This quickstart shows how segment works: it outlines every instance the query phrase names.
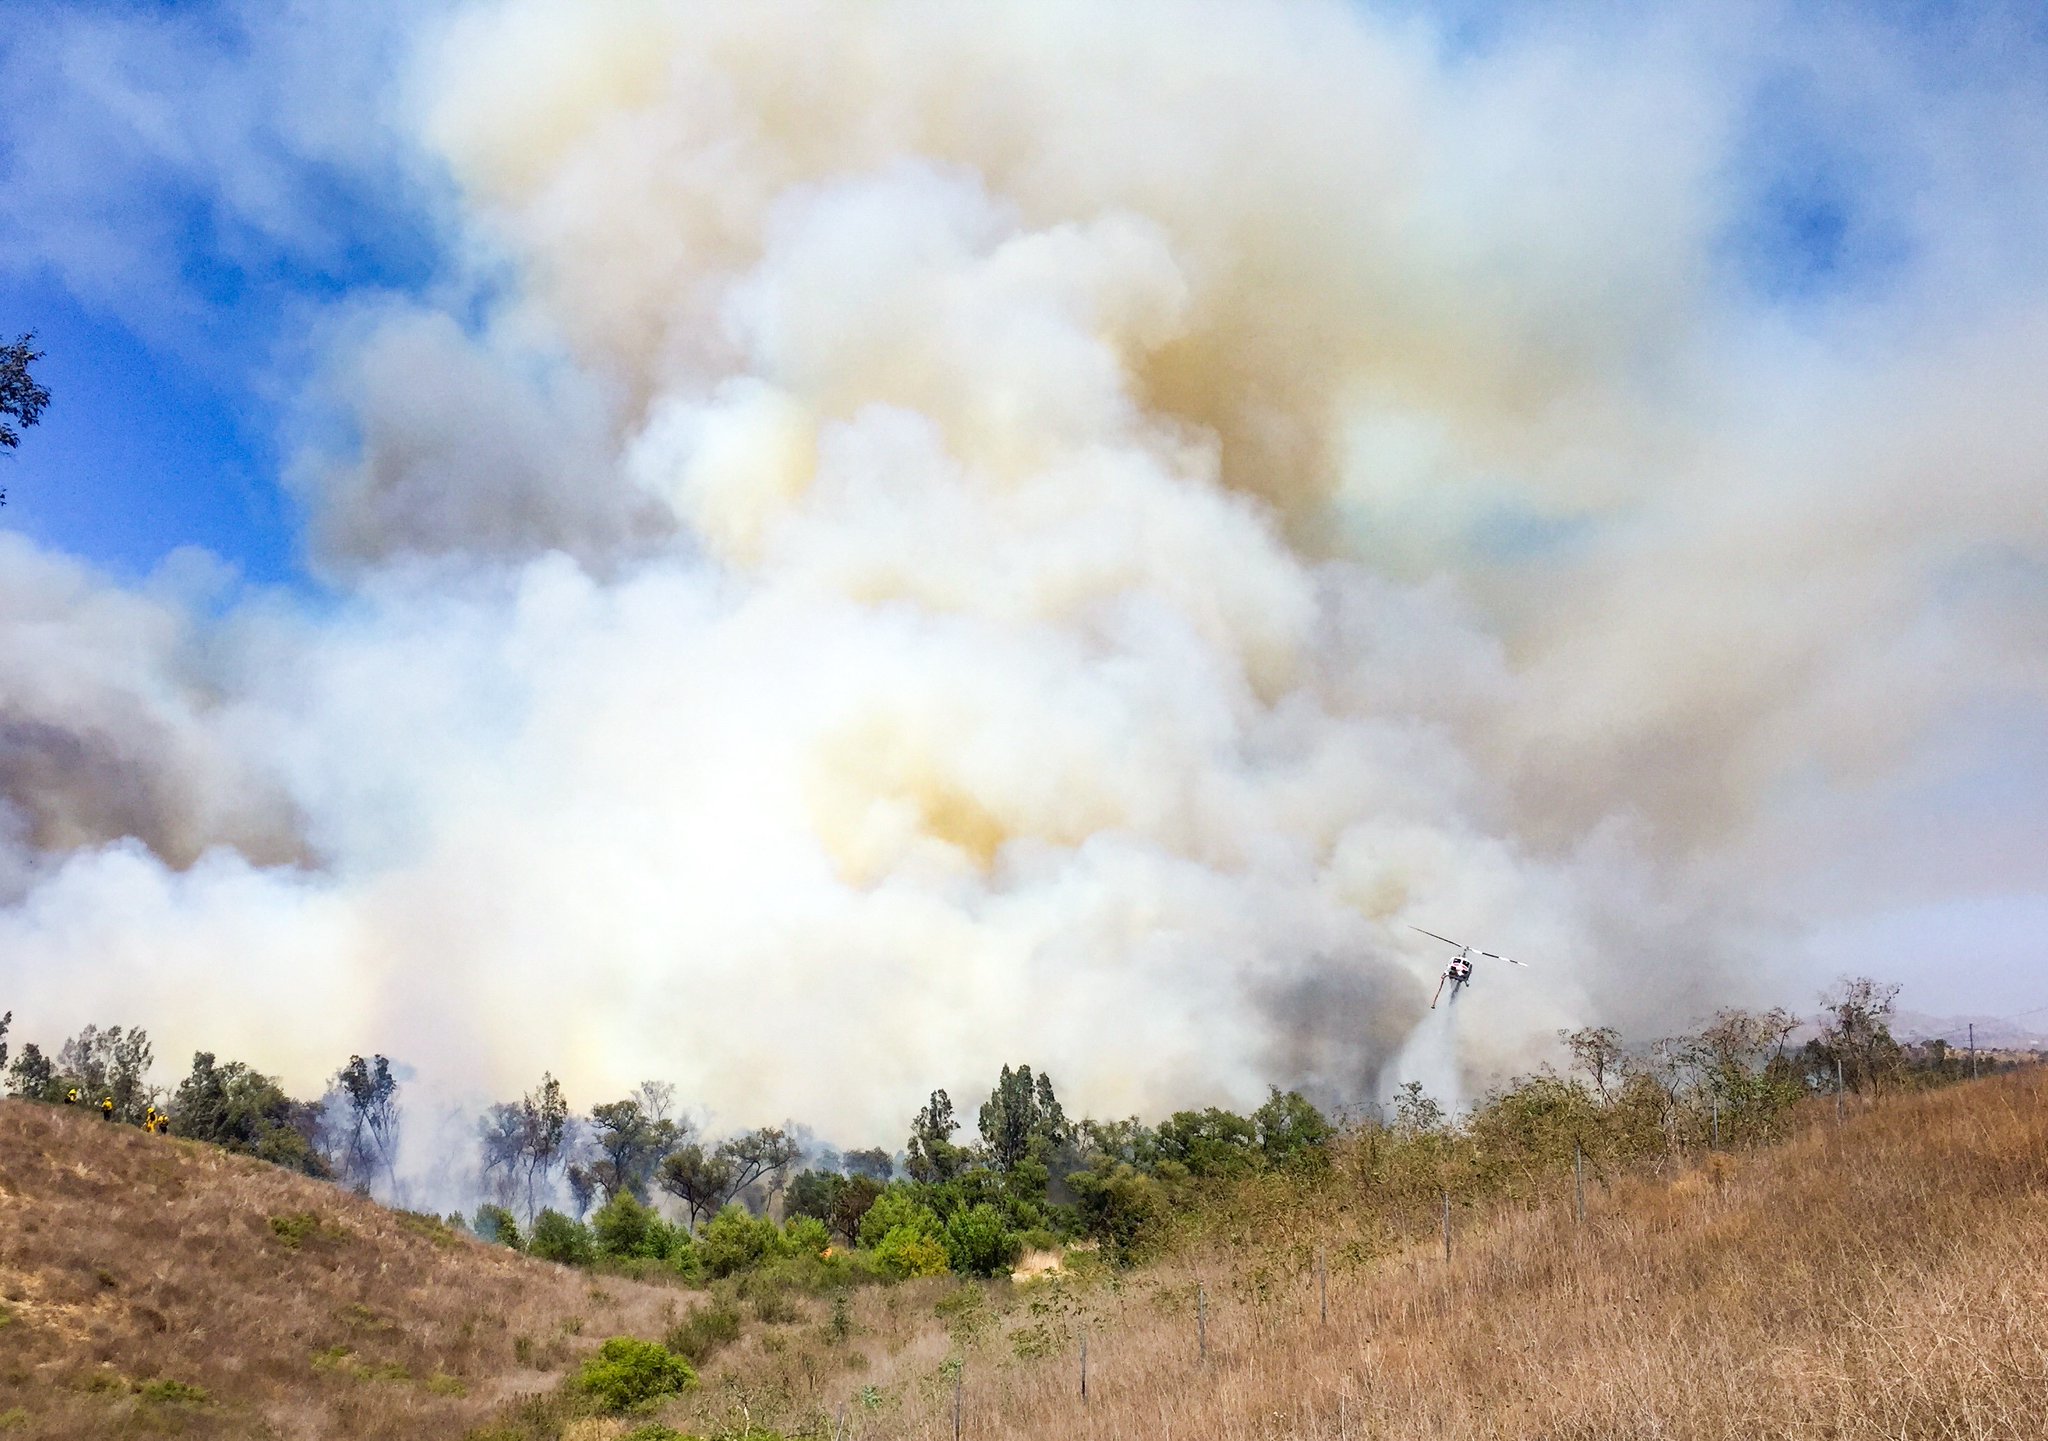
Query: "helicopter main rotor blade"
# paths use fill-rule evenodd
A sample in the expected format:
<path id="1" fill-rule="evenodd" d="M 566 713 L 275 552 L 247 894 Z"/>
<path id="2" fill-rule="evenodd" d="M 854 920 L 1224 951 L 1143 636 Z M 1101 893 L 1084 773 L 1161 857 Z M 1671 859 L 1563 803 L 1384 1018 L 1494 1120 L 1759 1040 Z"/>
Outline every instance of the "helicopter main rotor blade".
<path id="1" fill-rule="evenodd" d="M 1426 930 L 1418 926 L 1410 926 L 1414 930 L 1450 945 L 1465 948 L 1462 943 Z"/>

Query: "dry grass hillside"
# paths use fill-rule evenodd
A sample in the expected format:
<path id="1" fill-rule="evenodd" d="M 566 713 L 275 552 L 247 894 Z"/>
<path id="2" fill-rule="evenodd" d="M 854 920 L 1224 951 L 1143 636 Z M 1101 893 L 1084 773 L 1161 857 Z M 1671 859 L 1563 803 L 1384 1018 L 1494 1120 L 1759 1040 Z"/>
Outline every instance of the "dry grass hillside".
<path id="1" fill-rule="evenodd" d="M 265 1166 L 50 1108 L 0 1105 L 0 1436 L 490 1437 L 495 1441 L 611 1441 L 628 1436 L 950 1438 L 984 1441 L 1137 1438 L 1688 1438 L 2021 1438 L 2048 1432 L 2048 1073 L 2038 1070 L 1848 1107 L 1815 1106 L 1791 1140 L 1753 1153 L 1713 1153 L 1588 1190 L 1586 1223 L 1577 1224 L 1568 1184 L 1525 1204 L 1457 1214 L 1449 1263 L 1439 1234 L 1376 1207 L 1339 1162 L 1321 1188 L 1248 1191 L 1173 1258 L 1120 1276 L 1085 1254 L 1030 1284 L 937 1279 L 821 1296 L 725 1281 L 707 1298 L 525 1260 Z M 569 1365 L 603 1335 L 697 1337 L 703 1385 L 622 1419 L 594 1416 L 560 1386 Z M 1079 1395 L 1082 1335 L 1087 1335 L 1089 1395 Z M 1328 1258 L 1325 1320 L 1317 1256 Z"/>
<path id="2" fill-rule="evenodd" d="M 207 1146 L 144 1133 L 61 1108 L 0 1100 L 0 1436 L 28 1438 L 142 1437 L 441 1438 L 457 1436 L 519 1394 L 550 1388 L 574 1361 L 606 1334 L 659 1335 L 689 1303 L 683 1292 L 569 1271 L 476 1242 L 425 1219 L 391 1212 L 333 1187 Z"/>
<path id="3" fill-rule="evenodd" d="M 1278 1202 L 1232 1246 L 1214 1240 L 1173 1261 L 1123 1276 L 980 1285 L 933 1281 L 860 1293 L 837 1319 L 825 1300 L 808 1301 L 767 1324 L 745 1308 L 741 1339 L 706 1365 L 703 1388 L 670 1402 L 658 1419 L 686 1434 L 742 1434 L 748 1424 L 822 1437 L 951 1438 L 957 1370 L 961 1436 L 973 1441 L 1123 1441 L 1127 1438 L 1528 1438 L 1639 1441 L 1643 1438 L 2034 1438 L 2048 1432 L 2048 1078 L 2041 1070 L 1851 1107 L 1838 1130 L 1831 1105 L 1817 1105 L 1792 1140 L 1753 1154 L 1710 1153 L 1666 1172 L 1590 1188 L 1585 1226 L 1576 1225 L 1568 1187 L 1529 1207 L 1458 1217 L 1448 1265 L 1439 1238 L 1390 1236 L 1362 1203 L 1306 1229 L 1300 1205 Z M 1196 1284 L 1203 1289 L 1208 1356 L 1198 1354 Z M 1088 1333 L 1089 1397 L 1080 1397 L 1079 1336 Z M 1313 1257 L 1329 1255 L 1326 1322 Z M 578 1441 L 629 1432 L 583 1424 Z"/>

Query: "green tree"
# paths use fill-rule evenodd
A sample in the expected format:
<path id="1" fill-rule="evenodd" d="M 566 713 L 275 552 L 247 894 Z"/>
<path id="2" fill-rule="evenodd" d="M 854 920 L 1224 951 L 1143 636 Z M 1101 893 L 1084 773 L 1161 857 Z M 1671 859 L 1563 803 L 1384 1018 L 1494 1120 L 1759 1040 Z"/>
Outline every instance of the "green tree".
<path id="1" fill-rule="evenodd" d="M 521 1099 L 520 1112 L 522 1156 L 526 1174 L 527 1209 L 529 1217 L 534 1214 L 536 1183 L 545 1184 L 561 1161 L 567 1137 L 569 1109 L 560 1084 L 550 1073 L 544 1071 L 540 1085 Z"/>
<path id="2" fill-rule="evenodd" d="M 1542 1176 L 1568 1171 L 1573 1161 L 1574 1147 L 1598 1132 L 1602 1121 L 1597 1101 L 1583 1084 L 1548 1072 L 1520 1079 L 1492 1096 L 1473 1112 L 1463 1129 L 1470 1146 L 1463 1149 L 1464 1173 L 1485 1188 L 1518 1196 L 1536 1195 Z"/>
<path id="3" fill-rule="evenodd" d="M 966 1150 L 951 1141 L 959 1126 L 950 1097 L 944 1089 L 932 1092 L 927 1103 L 914 1117 L 906 1154 L 906 1171 L 915 1180 L 928 1184 L 947 1182 L 964 1169 L 968 1158 Z"/>
<path id="4" fill-rule="evenodd" d="M 1030 1066 L 1004 1066 L 989 1098 L 980 1109 L 977 1123 L 990 1166 L 1007 1174 L 1028 1158 L 1039 1157 L 1067 1140 L 1067 1122 L 1048 1075 L 1034 1076 Z"/>
<path id="5" fill-rule="evenodd" d="M 139 1125 L 154 1097 L 145 1079 L 153 1061 L 153 1049 L 144 1029 L 88 1026 L 62 1046 L 56 1061 L 60 1075 L 81 1087 L 95 1106 L 104 1097 L 113 1098 L 115 1119 Z"/>
<path id="6" fill-rule="evenodd" d="M 61 1098 L 61 1088 L 56 1067 L 35 1042 L 25 1042 L 8 1069 L 9 1087 L 13 1094 L 25 1100 L 54 1101 Z"/>
<path id="7" fill-rule="evenodd" d="M 809 1216 L 830 1224 L 839 1197 L 847 1187 L 848 1178 L 835 1172 L 807 1168 L 793 1179 L 786 1193 L 785 1216 Z"/>
<path id="8" fill-rule="evenodd" d="M 628 1098 L 592 1108 L 593 1138 L 597 1158 L 588 1168 L 593 1184 L 609 1198 L 623 1189 L 645 1202 L 661 1162 L 687 1137 L 688 1123 L 671 1116 L 675 1089 L 667 1083 L 648 1079 Z"/>
<path id="9" fill-rule="evenodd" d="M 740 1196 L 758 1182 L 776 1190 L 800 1153 L 800 1147 L 780 1128 L 764 1127 L 729 1139 L 719 1145 L 719 1153 L 732 1166 L 733 1182 L 731 1195 Z"/>
<path id="10" fill-rule="evenodd" d="M 1258 1145 L 1268 1165 L 1279 1167 L 1297 1167 L 1319 1163 L 1324 1159 L 1326 1145 L 1336 1129 L 1321 1112 L 1296 1091 L 1282 1092 L 1275 1087 L 1270 1089 L 1269 1098 L 1251 1117 Z"/>
<path id="11" fill-rule="evenodd" d="M 870 1208 L 885 1189 L 884 1185 L 869 1175 L 858 1174 L 845 1178 L 845 1184 L 836 1190 L 830 1215 L 824 1218 L 832 1230 L 850 1245 L 857 1243 L 861 1224 Z"/>
<path id="12" fill-rule="evenodd" d="M 1184 1111 L 1176 1113 L 1158 1128 L 1157 1147 L 1160 1160 L 1177 1162 L 1197 1177 L 1215 1177 L 1247 1174 L 1259 1168 L 1264 1155 L 1259 1149 L 1257 1127 L 1247 1118 L 1213 1107 L 1200 1112 Z"/>
<path id="13" fill-rule="evenodd" d="M 497 1103 L 487 1108 L 478 1123 L 481 1158 L 481 1178 L 488 1191 L 501 1203 L 509 1204 L 516 1195 L 520 1166 L 524 1153 L 524 1128 L 520 1107 L 515 1103 Z"/>
<path id="14" fill-rule="evenodd" d="M 1076 1141 L 1084 1154 L 1121 1162 L 1142 1168 L 1155 1164 L 1159 1155 L 1158 1132 L 1134 1117 L 1105 1122 L 1085 1119 L 1074 1128 Z"/>
<path id="15" fill-rule="evenodd" d="M 1763 1140 L 1777 1135 L 1789 1110 L 1806 1091 L 1787 1052 L 1788 1039 L 1800 1022 L 1782 1008 L 1759 1012 L 1725 1008 L 1697 1035 L 1682 1043 L 1681 1058 L 1694 1077 L 1695 1128 L 1711 1136 L 1716 1112 L 1722 1141 Z"/>
<path id="16" fill-rule="evenodd" d="M 879 1148 L 862 1150 L 845 1151 L 843 1159 L 849 1177 L 865 1177 L 884 1184 L 893 1179 L 894 1167 L 890 1154 Z"/>
<path id="17" fill-rule="evenodd" d="M 623 1192 L 645 1202 L 656 1170 L 681 1141 L 684 1132 L 677 1122 L 651 1109 L 646 1096 L 670 1089 L 655 1082 L 644 1083 L 638 1095 L 592 1107 L 592 1143 L 598 1155 L 584 1169 L 592 1183 L 608 1201 Z"/>
<path id="18" fill-rule="evenodd" d="M 1900 986 L 1864 977 L 1849 977 L 1839 982 L 1823 996 L 1824 1011 L 1818 1036 L 1809 1043 L 1810 1065 L 1822 1087 L 1831 1087 L 1837 1065 L 1846 1084 L 1855 1091 L 1874 1090 L 1898 1074 L 1903 1062 L 1903 1051 L 1888 1028 Z"/>
<path id="19" fill-rule="evenodd" d="M 45 355 L 34 348 L 34 336 L 31 332 L 19 336 L 12 342 L 0 346 L 0 450 L 13 451 L 20 444 L 20 431 L 13 422 L 24 428 L 37 424 L 50 401 L 50 392 L 33 378 L 31 366 Z M 0 487 L 0 505 L 5 505 L 6 491 Z"/>
<path id="20" fill-rule="evenodd" d="M 178 1087 L 170 1104 L 175 1133 L 255 1156 L 278 1165 L 324 1178 L 330 1171 L 311 1140 L 318 1124 L 317 1108 L 288 1098 L 276 1081 L 239 1062 L 218 1063 L 213 1053 L 196 1052 L 191 1071 Z"/>
<path id="21" fill-rule="evenodd" d="M 368 1059 L 353 1054 L 332 1080 L 327 1106 L 328 1144 L 325 1149 L 331 1165 L 343 1182 L 367 1190 L 380 1171 L 388 1177 L 395 1195 L 398 1185 L 395 1167 L 400 1134 L 401 1113 L 397 1099 L 399 1084 L 388 1059 L 381 1054 Z"/>
<path id="22" fill-rule="evenodd" d="M 681 1201 L 685 1209 L 686 1225 L 693 1233 L 703 1219 L 717 1214 L 736 1190 L 733 1165 L 728 1158 L 697 1143 L 692 1143 L 679 1148 L 663 1159 L 657 1174 L 657 1182 L 661 1188 Z"/>
<path id="23" fill-rule="evenodd" d="M 683 1202 L 692 1232 L 702 1218 L 715 1215 L 754 1184 L 764 1182 L 774 1188 L 799 1154 L 798 1145 L 779 1128 L 765 1127 L 726 1140 L 710 1151 L 695 1143 L 679 1148 L 664 1159 L 657 1174 L 657 1184 Z"/>
<path id="24" fill-rule="evenodd" d="M 1440 1133 L 1445 1128 L 1446 1117 L 1442 1105 L 1427 1094 L 1420 1082 L 1410 1081 L 1401 1086 L 1395 1100 L 1395 1114 L 1393 1129 L 1397 1135 L 1409 1138 Z"/>
<path id="25" fill-rule="evenodd" d="M 1557 1034 L 1571 1052 L 1574 1066 L 1586 1073 L 1602 1101 L 1608 1099 L 1610 1083 L 1621 1078 L 1624 1068 L 1625 1052 L 1619 1031 L 1606 1027 L 1585 1027 L 1569 1031 L 1560 1030 Z"/>
<path id="26" fill-rule="evenodd" d="M 0 1015 L 0 1068 L 4 1068 L 7 1064 L 9 1052 L 7 1043 L 5 1038 L 12 1021 L 12 1011 Z"/>

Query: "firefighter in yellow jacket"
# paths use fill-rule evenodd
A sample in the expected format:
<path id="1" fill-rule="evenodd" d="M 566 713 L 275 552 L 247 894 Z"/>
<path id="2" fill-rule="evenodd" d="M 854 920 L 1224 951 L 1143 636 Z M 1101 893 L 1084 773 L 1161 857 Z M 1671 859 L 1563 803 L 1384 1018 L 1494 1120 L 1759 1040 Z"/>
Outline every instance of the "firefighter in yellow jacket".
<path id="1" fill-rule="evenodd" d="M 99 1105 L 103 1120 L 110 1121 L 114 1120 L 115 1104 L 112 1096 L 106 1096 Z"/>

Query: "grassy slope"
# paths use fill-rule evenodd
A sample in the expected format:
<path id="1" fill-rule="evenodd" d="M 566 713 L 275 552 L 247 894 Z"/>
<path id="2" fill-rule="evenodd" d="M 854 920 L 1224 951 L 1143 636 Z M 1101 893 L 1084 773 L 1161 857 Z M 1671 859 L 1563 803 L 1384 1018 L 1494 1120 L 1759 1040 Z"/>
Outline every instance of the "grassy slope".
<path id="1" fill-rule="evenodd" d="M 89 1113 L 0 1101 L 0 1437 L 138 1436 L 403 1438 L 456 1436 L 514 1396 L 550 1386 L 571 1362 L 606 1334 L 658 1335 L 685 1302 L 681 1293 L 537 1263 L 385 1210 L 335 1188 L 210 1148 L 104 1123 Z M 279 1236 L 271 1217 L 297 1218 L 292 1236 Z"/>
<path id="2" fill-rule="evenodd" d="M 1852 1107 L 1840 1130 L 1824 1105 L 1793 1140 L 1761 1153 L 1706 1156 L 1670 1175 L 1594 1189 L 1584 1230 L 1573 1226 L 1568 1188 L 1539 1208 L 1462 1218 L 1449 1266 L 1436 1239 L 1345 1249 L 1372 1230 L 1371 1207 L 1354 1195 L 1321 1236 L 1333 1257 L 1325 1326 L 1297 1213 L 1275 1210 L 1268 1246 L 1195 1252 L 1109 1284 L 966 1287 L 943 1281 L 863 1293 L 853 1301 L 851 1336 L 836 1342 L 821 1301 L 778 1326 L 748 1319 L 749 1335 L 708 1365 L 704 1390 L 669 1404 L 668 1421 L 707 1434 L 744 1416 L 827 1437 L 843 1403 L 848 1437 L 948 1438 L 952 1432 L 948 1357 L 964 1356 L 963 1435 L 981 1441 L 1039 1438 L 1373 1437 L 1724 1438 L 2036 1437 L 2048 1429 L 2048 1072 L 2037 1071 Z M 1209 1360 L 1197 1360 L 1193 1292 L 1199 1276 L 1207 1294 Z M 1079 1401 L 1075 1338 L 1084 1321 L 1089 1331 L 1090 1401 Z"/>
<path id="3" fill-rule="evenodd" d="M 1722 1438 L 2021 1437 L 2040 1435 L 2048 1388 L 2048 1071 L 1855 1106 L 1839 1131 L 1824 1107 L 1792 1142 L 1594 1191 L 1582 1231 L 1563 1193 L 1537 1208 L 1462 1217 L 1450 1266 L 1434 1242 L 1389 1240 L 1370 1202 L 1338 1179 L 1312 1210 L 1274 1204 L 1264 1244 L 1196 1250 L 1121 1278 L 975 1286 L 942 1280 L 855 1292 L 840 1326 L 824 1297 L 743 1299 L 744 1335 L 705 1366 L 705 1386 L 655 1413 L 682 1430 L 712 1435 L 745 1419 L 826 1437 L 843 1405 L 846 1437 L 950 1437 L 950 1362 L 964 1356 L 963 1435 L 973 1438 L 1364 1437 Z M 0 1118 L 0 1419 L 19 1406 L 27 1422 L 4 1436 L 456 1436 L 522 1392 L 549 1388 L 578 1349 L 606 1333 L 661 1334 L 678 1293 L 554 1268 L 432 1233 L 326 1187 L 200 1148 L 108 1128 L 88 1117 L 4 1103 Z M 287 1248 L 268 1219 L 310 1210 L 347 1234 Z M 626 1424 L 588 1419 L 508 1432 L 604 1441 Z M 200 1407 L 137 1392 L 151 1378 L 198 1384 L 212 1396 Z M 1313 1267 L 1317 1242 L 1331 1254 L 1329 1324 L 1319 1321 Z M 1207 1292 L 1208 1361 L 1195 1356 L 1194 1286 Z M 1089 1333 L 1090 1402 L 1076 1396 L 1076 1336 Z"/>

